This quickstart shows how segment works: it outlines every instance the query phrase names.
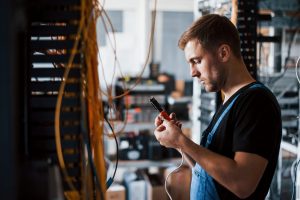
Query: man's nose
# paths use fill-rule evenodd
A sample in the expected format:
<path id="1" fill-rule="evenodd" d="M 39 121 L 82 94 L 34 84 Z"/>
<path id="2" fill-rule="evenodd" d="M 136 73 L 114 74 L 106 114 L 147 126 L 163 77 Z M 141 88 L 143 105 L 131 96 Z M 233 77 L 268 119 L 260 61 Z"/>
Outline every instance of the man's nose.
<path id="1" fill-rule="evenodd" d="M 200 74 L 198 70 L 193 66 L 191 64 L 190 69 L 190 73 L 192 77 L 198 77 Z"/>

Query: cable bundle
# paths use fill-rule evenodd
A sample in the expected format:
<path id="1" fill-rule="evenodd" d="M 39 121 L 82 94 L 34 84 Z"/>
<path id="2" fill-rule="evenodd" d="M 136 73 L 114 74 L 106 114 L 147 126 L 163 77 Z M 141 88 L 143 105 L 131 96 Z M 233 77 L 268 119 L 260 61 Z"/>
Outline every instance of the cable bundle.
<path id="1" fill-rule="evenodd" d="M 75 38 L 75 42 L 73 47 L 63 76 L 58 95 L 55 113 L 55 139 L 59 164 L 63 175 L 71 191 L 65 193 L 65 197 L 68 199 L 95 199 L 104 199 L 104 194 L 106 189 L 105 182 L 105 177 L 106 171 L 105 167 L 103 143 L 103 116 L 104 116 L 101 96 L 100 85 L 98 75 L 98 63 L 97 59 L 98 49 L 96 39 L 96 19 L 95 10 L 97 7 L 97 1 L 93 0 L 82 0 L 80 8 L 81 12 L 81 16 L 77 33 Z M 87 122 L 88 137 L 83 136 L 84 142 L 82 150 L 82 173 L 84 177 L 82 181 L 83 187 L 82 191 L 77 190 L 68 174 L 64 160 L 61 144 L 60 119 L 61 105 L 65 87 L 75 54 L 79 52 L 83 57 L 82 64 L 86 66 L 86 72 L 82 74 L 82 99 L 82 107 L 86 102 Z M 96 182 L 96 186 L 94 186 L 94 182 Z M 91 170 L 88 169 L 89 166 Z"/>
<path id="2" fill-rule="evenodd" d="M 104 111 L 102 101 L 102 95 L 107 96 L 110 108 L 114 108 L 113 103 L 113 99 L 122 97 L 128 94 L 139 82 L 149 60 L 153 42 L 155 19 L 155 11 L 153 17 L 148 53 L 145 63 L 141 70 L 139 77 L 133 87 L 123 92 L 125 93 L 114 98 L 106 83 L 107 92 L 102 91 L 98 75 L 98 56 L 103 72 L 105 67 L 102 65 L 101 58 L 98 54 L 98 48 L 96 30 L 96 23 L 99 16 L 103 22 L 107 34 L 109 26 L 114 34 L 114 29 L 108 16 L 100 2 L 95 0 L 81 0 L 81 6 L 73 9 L 80 9 L 81 13 L 78 29 L 75 39 L 74 45 L 71 51 L 69 60 L 66 66 L 58 94 L 55 112 L 55 140 L 59 164 L 63 175 L 71 191 L 65 192 L 65 197 L 72 200 L 83 199 L 105 199 L 106 183 L 106 174 L 103 138 L 104 122 L 106 120 L 114 134 L 113 129 L 108 120 L 104 118 Z M 68 76 L 73 64 L 74 56 L 80 52 L 82 60 L 82 65 L 85 66 L 81 75 L 81 94 L 82 120 L 82 138 L 83 144 L 81 148 L 82 160 L 81 166 L 82 172 L 82 188 L 80 192 L 74 185 L 71 178 L 68 173 L 63 155 L 63 150 L 61 145 L 60 118 L 62 103 L 65 87 L 68 80 Z M 115 68 L 117 64 L 120 68 L 116 53 L 116 42 L 114 37 L 114 43 L 109 39 L 115 55 Z M 108 26 L 105 19 L 109 22 Z M 156 0 L 155 1 L 155 9 L 156 7 Z"/>

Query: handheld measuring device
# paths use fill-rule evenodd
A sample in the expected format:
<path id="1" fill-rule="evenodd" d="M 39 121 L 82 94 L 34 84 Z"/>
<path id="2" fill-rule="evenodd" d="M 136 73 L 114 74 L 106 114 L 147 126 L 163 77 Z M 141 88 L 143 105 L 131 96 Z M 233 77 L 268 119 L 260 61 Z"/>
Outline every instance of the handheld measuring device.
<path id="1" fill-rule="evenodd" d="M 158 110 L 165 120 L 170 121 L 171 119 L 168 114 L 157 101 L 154 97 L 151 97 L 150 100 L 149 100 L 153 107 L 157 110 Z"/>

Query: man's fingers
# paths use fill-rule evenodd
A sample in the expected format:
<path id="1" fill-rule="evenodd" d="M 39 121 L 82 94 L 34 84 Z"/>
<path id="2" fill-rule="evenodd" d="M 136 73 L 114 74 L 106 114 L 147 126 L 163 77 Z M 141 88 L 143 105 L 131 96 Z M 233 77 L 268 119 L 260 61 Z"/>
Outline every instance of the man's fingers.
<path id="1" fill-rule="evenodd" d="M 176 120 L 176 114 L 174 112 L 169 115 L 172 120 Z"/>
<path id="2" fill-rule="evenodd" d="M 180 129 L 182 127 L 182 123 L 180 121 L 176 121 L 176 127 L 177 125 Z"/>
<path id="3" fill-rule="evenodd" d="M 163 121 L 160 116 L 157 116 L 155 120 L 155 123 L 154 123 L 156 127 L 160 126 L 163 122 Z"/>
<path id="4" fill-rule="evenodd" d="M 162 125 L 160 125 L 156 128 L 157 129 L 155 130 L 160 132 L 165 130 L 167 128 L 165 126 L 161 124 Z"/>

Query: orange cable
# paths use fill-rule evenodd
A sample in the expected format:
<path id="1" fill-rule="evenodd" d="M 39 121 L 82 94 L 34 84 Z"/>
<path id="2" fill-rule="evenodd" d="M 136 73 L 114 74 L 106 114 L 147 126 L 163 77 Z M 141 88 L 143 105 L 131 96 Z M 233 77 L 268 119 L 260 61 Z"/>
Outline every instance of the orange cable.
<path id="1" fill-rule="evenodd" d="M 84 17 L 83 13 L 85 6 L 84 0 L 82 0 L 81 3 L 81 17 L 78 29 L 75 40 L 74 45 L 71 51 L 71 54 L 64 72 L 63 78 L 59 89 L 56 105 L 55 112 L 54 127 L 55 125 L 55 140 L 58 159 L 59 164 L 64 177 L 67 183 L 71 190 L 76 191 L 74 195 L 75 200 L 80 198 L 79 194 L 77 190 L 73 184 L 71 179 L 72 179 L 68 174 L 65 164 L 63 156 L 62 148 L 61 143 L 60 122 L 60 116 L 62 101 L 64 91 L 67 79 L 68 79 L 69 72 L 72 66 L 73 61 L 78 47 L 79 39 L 84 23 Z"/>

